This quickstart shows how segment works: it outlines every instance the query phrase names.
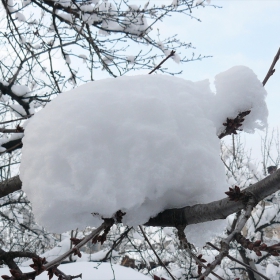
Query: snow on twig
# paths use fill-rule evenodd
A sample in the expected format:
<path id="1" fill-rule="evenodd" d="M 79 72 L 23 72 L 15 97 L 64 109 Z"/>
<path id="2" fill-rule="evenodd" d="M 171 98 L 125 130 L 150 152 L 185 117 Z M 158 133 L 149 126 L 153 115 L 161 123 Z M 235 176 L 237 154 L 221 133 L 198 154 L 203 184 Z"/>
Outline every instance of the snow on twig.
<path id="1" fill-rule="evenodd" d="M 187 251 L 190 256 L 191 257 L 195 260 L 197 265 L 206 269 L 208 267 L 202 262 L 201 258 L 197 257 L 191 250 L 185 234 L 184 231 L 185 226 L 179 226 L 177 227 L 178 231 L 178 237 L 183 248 Z M 209 273 L 213 274 L 215 277 L 221 280 L 225 280 L 225 279 L 218 275 L 214 272 L 211 270 Z"/>
<path id="2" fill-rule="evenodd" d="M 233 261 L 234 261 L 242 265 L 243 266 L 244 266 L 248 269 L 261 276 L 263 279 L 270 280 L 270 279 L 258 271 L 254 269 L 250 266 L 229 255 L 228 253 L 226 257 Z M 205 243 L 210 246 L 220 252 L 220 249 L 214 245 L 210 242 Z"/>
<path id="3" fill-rule="evenodd" d="M 210 264 L 207 267 L 204 273 L 200 276 L 199 280 L 205 279 L 203 278 L 207 276 L 208 276 L 217 265 L 221 263 L 222 259 L 228 255 L 229 246 L 230 242 L 234 239 L 236 234 L 237 234 L 242 230 L 250 216 L 253 209 L 257 202 L 253 195 L 250 195 L 249 199 L 246 206 L 246 210 L 244 214 L 242 215 L 237 223 L 235 228 L 228 236 L 228 237 L 221 241 L 221 247 L 219 255 L 216 256 L 214 261 Z"/>
<path id="4" fill-rule="evenodd" d="M 111 225 L 111 220 L 107 219 L 96 229 L 92 231 L 92 233 L 88 235 L 83 239 L 75 246 L 60 256 L 59 256 L 55 259 L 45 264 L 44 263 L 45 260 L 40 258 L 38 259 L 33 259 L 35 272 L 23 273 L 27 278 L 28 279 L 34 279 L 34 276 L 40 274 L 44 271 L 50 270 L 53 268 L 57 268 L 58 264 L 59 266 L 63 260 L 72 254 L 76 254 L 82 246 L 86 244 L 89 240 L 91 240 L 97 236 L 104 230 L 109 226 Z M 78 276 L 74 276 L 74 278 L 80 277 L 80 275 L 76 275 Z M 64 274 L 60 271 L 59 272 L 60 274 Z M 32 277 L 33 275 L 33 278 L 29 278 Z"/>
<path id="5" fill-rule="evenodd" d="M 166 266 L 162 261 L 161 259 L 156 252 L 151 244 L 144 231 L 142 227 L 143 226 L 139 226 L 140 229 L 146 241 L 149 245 L 152 250 L 157 258 L 159 262 L 167 272 L 173 280 L 176 280 L 169 270 Z"/>

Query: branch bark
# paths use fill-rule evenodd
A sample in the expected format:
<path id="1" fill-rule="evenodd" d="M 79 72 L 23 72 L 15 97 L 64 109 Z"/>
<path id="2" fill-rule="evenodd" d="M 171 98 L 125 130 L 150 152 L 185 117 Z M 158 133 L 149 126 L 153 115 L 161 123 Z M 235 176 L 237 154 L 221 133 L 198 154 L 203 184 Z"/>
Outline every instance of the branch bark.
<path id="1" fill-rule="evenodd" d="M 0 183 L 0 198 L 1 198 L 16 191 L 21 190 L 22 186 L 22 183 L 19 177 L 20 176 L 15 176 L 5 181 Z"/>
<path id="2" fill-rule="evenodd" d="M 182 208 L 176 209 L 169 209 L 164 211 L 160 213 L 155 217 L 152 218 L 144 225 L 149 226 L 176 227 L 182 225 L 186 225 L 194 224 L 221 219 L 225 219 L 229 215 L 238 211 L 244 209 L 244 205 L 242 201 L 231 201 L 228 197 L 223 199 L 206 204 L 199 204 L 191 206 L 187 206 Z M 277 191 L 280 190 L 280 169 L 271 175 L 245 189 L 245 191 L 251 194 L 255 199 L 258 202 Z"/>

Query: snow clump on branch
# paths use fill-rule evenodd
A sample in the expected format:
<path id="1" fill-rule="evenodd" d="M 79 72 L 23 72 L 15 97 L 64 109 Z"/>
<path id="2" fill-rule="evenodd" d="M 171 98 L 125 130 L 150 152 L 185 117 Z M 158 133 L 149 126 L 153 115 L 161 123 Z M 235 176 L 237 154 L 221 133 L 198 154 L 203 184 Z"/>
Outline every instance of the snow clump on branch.
<path id="1" fill-rule="evenodd" d="M 102 80 L 88 83 L 68 92 L 64 92 L 29 120 L 23 140 L 22 161 L 20 169 L 20 177 L 23 183 L 23 189 L 32 203 L 34 213 L 38 222 L 54 232 L 62 232 L 73 228 L 99 225 L 101 221 L 90 213 L 97 213 L 104 217 L 112 217 L 116 211 L 121 210 L 126 213 L 123 220 L 127 225 L 137 225 L 145 223 L 149 218 L 166 209 L 208 202 L 222 198 L 227 188 L 224 167 L 220 159 L 220 141 L 216 134 L 227 117 L 236 117 L 227 113 L 249 110 L 258 112 L 246 124 L 246 130 L 252 131 L 257 127 L 256 122 L 266 124 L 267 111 L 265 101 L 265 92 L 260 82 L 251 70 L 243 66 L 238 66 L 217 76 L 217 95 L 211 92 L 208 81 L 193 82 L 174 77 L 162 75 L 145 75 Z"/>

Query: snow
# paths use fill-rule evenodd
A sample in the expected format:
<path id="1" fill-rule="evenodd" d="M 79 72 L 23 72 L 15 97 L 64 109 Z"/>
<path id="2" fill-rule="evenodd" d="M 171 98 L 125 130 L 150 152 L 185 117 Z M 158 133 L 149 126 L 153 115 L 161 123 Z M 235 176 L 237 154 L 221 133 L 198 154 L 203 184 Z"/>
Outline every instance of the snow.
<path id="1" fill-rule="evenodd" d="M 60 17 L 66 21 L 71 22 L 69 23 L 73 23 L 73 20 L 71 15 L 67 13 L 58 13 L 59 18 Z"/>
<path id="2" fill-rule="evenodd" d="M 82 273 L 82 280 L 111 280 L 113 279 L 118 280 L 129 280 L 133 279 L 138 280 L 151 280 L 151 278 L 140 273 L 130 268 L 128 268 L 118 265 L 107 263 L 82 262 L 75 262 L 77 263 L 63 264 L 58 267 L 58 268 L 67 275 L 76 276 Z M 36 276 L 36 280 L 45 280 L 49 278 L 46 272 Z M 10 275 L 10 272 L 8 268 L 0 268 L 0 275 Z M 32 269 L 27 267 L 19 267 L 24 272 L 32 272 Z"/>
<path id="3" fill-rule="evenodd" d="M 22 3 L 22 7 L 24 7 L 30 4 L 31 2 L 31 0 L 23 0 Z"/>
<path id="4" fill-rule="evenodd" d="M 176 9 L 178 5 L 178 0 L 173 0 L 171 5 L 175 7 Z"/>
<path id="5" fill-rule="evenodd" d="M 272 280 L 274 280 L 279 279 L 280 271 L 280 269 L 278 267 L 271 263 L 269 263 L 266 268 L 266 276 L 270 278 Z"/>
<path id="6" fill-rule="evenodd" d="M 236 66 L 220 74 L 215 77 L 216 95 L 216 104 L 215 109 L 216 113 L 216 124 L 218 135 L 223 129 L 222 123 L 226 121 L 226 118 L 235 118 L 239 112 L 242 112 L 247 110 L 251 110 L 251 112 L 245 119 L 241 128 L 246 132 L 253 133 L 257 129 L 264 129 L 267 125 L 268 110 L 265 103 L 266 91 L 252 70 L 244 66 Z"/>
<path id="7" fill-rule="evenodd" d="M 69 55 L 65 55 L 65 60 L 67 64 L 71 64 L 71 60 Z"/>
<path id="8" fill-rule="evenodd" d="M 126 14 L 126 19 L 123 20 L 122 24 L 124 25 L 123 29 L 124 31 L 132 34 L 139 35 L 148 34 L 152 29 L 151 27 L 150 29 L 146 18 L 145 15 L 139 12 L 139 7 L 136 5 L 129 5 L 128 8 L 129 8 L 127 13 Z"/>
<path id="9" fill-rule="evenodd" d="M 2 139 L 4 138 L 4 136 L 1 140 L 2 145 L 3 144 L 9 141 L 18 140 L 16 139 L 21 139 L 23 137 L 23 133 L 15 133 L 11 134 L 8 138 L 7 136 L 7 140 Z"/>
<path id="10" fill-rule="evenodd" d="M 26 43 L 26 38 L 25 37 L 21 35 L 20 37 L 20 41 L 24 44 Z"/>
<path id="11" fill-rule="evenodd" d="M 180 63 L 181 59 L 181 57 L 176 53 L 171 57 L 178 65 Z"/>
<path id="12" fill-rule="evenodd" d="M 25 17 L 22 13 L 18 12 L 16 14 L 16 19 L 22 22 L 26 22 L 26 18 Z"/>
<path id="13" fill-rule="evenodd" d="M 26 112 L 22 106 L 18 104 L 10 104 L 9 107 L 11 108 L 9 108 L 12 113 L 14 113 L 15 116 L 19 118 L 26 115 Z"/>
<path id="14" fill-rule="evenodd" d="M 27 86 L 23 85 L 13 85 L 11 89 L 13 93 L 17 95 L 17 96 L 21 96 L 25 95 L 30 92 L 29 88 Z"/>
<path id="15" fill-rule="evenodd" d="M 14 12 L 16 10 L 15 7 L 17 5 L 15 5 L 13 0 L 7 0 L 7 7 L 10 13 Z"/>
<path id="16" fill-rule="evenodd" d="M 70 7 L 72 3 L 71 2 L 70 0 L 57 0 L 59 1 L 55 1 L 57 2 L 61 5 L 65 7 Z"/>
<path id="17" fill-rule="evenodd" d="M 95 8 L 94 7 L 94 6 L 90 4 L 88 5 L 82 5 L 80 6 L 80 10 L 84 12 L 89 12 L 89 13 L 93 12 Z"/>
<path id="18" fill-rule="evenodd" d="M 148 219 L 165 209 L 209 202 L 224 197 L 224 193 L 227 189 L 224 167 L 220 159 L 220 143 L 216 133 L 216 127 L 222 123 L 225 116 L 216 110 L 218 104 L 224 108 L 230 102 L 235 112 L 247 108 L 247 104 L 258 105 L 253 101 L 240 99 L 240 104 L 231 100 L 234 93 L 221 89 L 222 84 L 226 89 L 231 88 L 240 98 L 240 91 L 253 99 L 262 99 L 254 96 L 265 92 L 258 88 L 259 81 L 250 76 L 251 69 L 240 66 L 240 71 L 228 71 L 218 76 L 217 97 L 212 93 L 208 81 L 193 82 L 174 77 L 161 75 L 146 75 L 103 80 L 92 82 L 60 95 L 34 116 L 26 127 L 23 140 L 22 159 L 20 170 L 20 177 L 23 183 L 23 189 L 32 203 L 33 211 L 38 222 L 54 232 L 60 232 L 79 227 L 98 226 L 101 222 L 98 216 L 89 213 L 98 213 L 104 217 L 111 217 L 116 211 L 121 210 L 126 213 L 123 220 L 125 224 L 134 226 L 145 223 Z M 210 225 L 206 223 L 198 229 L 201 234 L 205 232 L 205 239 L 209 237 L 218 226 L 214 223 L 210 228 L 208 234 L 205 229 Z M 255 118 L 247 123 L 247 127 L 254 127 L 256 120 L 264 118 L 255 114 Z M 238 76 L 243 87 L 239 86 L 231 75 Z M 248 82 L 242 77 L 247 73 L 249 77 Z M 228 94 L 229 100 L 220 97 Z M 195 237 L 198 231 L 192 230 Z"/>
<path id="19" fill-rule="evenodd" d="M 87 57 L 86 55 L 82 54 L 80 54 L 79 57 L 83 59 L 83 63 L 86 63 Z"/>
<path id="20" fill-rule="evenodd" d="M 134 56 L 127 56 L 126 58 L 129 64 L 134 64 L 136 57 Z"/>

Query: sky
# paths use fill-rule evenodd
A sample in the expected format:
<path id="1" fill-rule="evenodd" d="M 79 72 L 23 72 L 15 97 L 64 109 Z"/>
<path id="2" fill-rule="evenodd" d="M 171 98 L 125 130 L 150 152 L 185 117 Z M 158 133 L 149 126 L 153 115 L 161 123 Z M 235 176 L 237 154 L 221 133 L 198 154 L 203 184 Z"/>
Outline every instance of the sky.
<path id="1" fill-rule="evenodd" d="M 160 29 L 168 34 L 172 34 L 177 33 L 179 38 L 184 41 L 191 42 L 196 47 L 195 54 L 208 55 L 213 57 L 194 62 L 178 65 L 171 61 L 166 66 L 176 69 L 183 69 L 181 77 L 195 81 L 209 78 L 213 84 L 215 75 L 236 65 L 244 65 L 250 67 L 262 82 L 280 46 L 280 1 L 276 0 L 255 1 L 253 0 L 243 1 L 231 0 L 233 1 L 212 0 L 210 4 L 218 6 L 221 8 L 210 6 L 194 10 L 193 15 L 200 19 L 201 22 L 190 18 L 177 15 L 162 23 Z M 265 87 L 268 94 L 267 99 L 267 103 L 269 111 L 269 117 L 268 121 L 270 130 L 279 126 L 280 114 L 279 106 L 280 102 L 280 61 L 278 61 L 274 75 L 270 78 Z M 264 137 L 264 133 L 258 132 L 254 135 L 246 135 L 246 146 L 253 149 L 256 153 L 256 157 L 260 156 L 259 142 L 260 136 Z M 180 56 L 185 56 L 182 52 Z"/>
<path id="2" fill-rule="evenodd" d="M 215 75 L 235 65 L 245 65 L 251 68 L 257 75 L 262 82 L 280 45 L 280 1 L 224 1 L 212 0 L 211 3 L 222 8 L 207 7 L 198 9 L 193 11 L 193 15 L 199 18 L 201 22 L 185 17 L 172 17 L 169 21 L 162 24 L 161 29 L 165 29 L 165 25 L 168 25 L 165 31 L 168 34 L 177 33 L 179 38 L 188 42 L 192 42 L 196 49 L 196 54 L 209 55 L 213 57 L 205 59 L 198 62 L 192 62 L 179 66 L 184 72 L 180 77 L 194 81 L 209 78 L 213 82 Z M 279 116 L 276 104 L 280 99 L 280 83 L 276 83 L 280 80 L 280 62 L 278 62 L 278 70 L 269 81 L 266 87 L 268 94 L 268 103 L 270 107 L 270 123 L 277 125 Z"/>

